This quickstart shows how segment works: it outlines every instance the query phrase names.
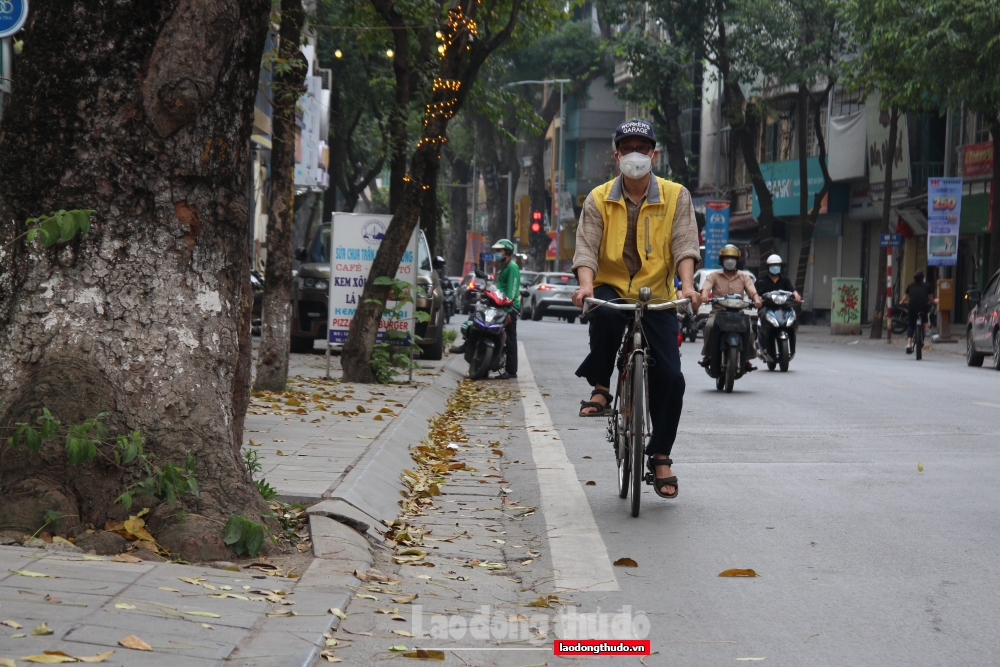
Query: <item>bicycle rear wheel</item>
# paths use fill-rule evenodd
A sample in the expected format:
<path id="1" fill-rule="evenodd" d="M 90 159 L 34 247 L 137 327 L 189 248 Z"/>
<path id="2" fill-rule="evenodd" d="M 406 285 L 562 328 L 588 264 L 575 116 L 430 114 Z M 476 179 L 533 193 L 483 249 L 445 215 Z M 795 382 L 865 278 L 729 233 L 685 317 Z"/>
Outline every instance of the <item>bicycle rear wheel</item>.
<path id="1" fill-rule="evenodd" d="M 632 358 L 631 397 L 629 415 L 631 473 L 631 513 L 632 517 L 638 517 L 640 511 L 641 489 L 645 470 L 644 461 L 645 425 L 646 410 L 645 397 L 644 356 L 642 352 L 636 351 Z"/>
<path id="2" fill-rule="evenodd" d="M 914 338 L 913 342 L 915 349 L 916 360 L 922 360 L 922 351 L 924 339 L 923 320 L 918 318 L 917 327 L 914 333 Z"/>

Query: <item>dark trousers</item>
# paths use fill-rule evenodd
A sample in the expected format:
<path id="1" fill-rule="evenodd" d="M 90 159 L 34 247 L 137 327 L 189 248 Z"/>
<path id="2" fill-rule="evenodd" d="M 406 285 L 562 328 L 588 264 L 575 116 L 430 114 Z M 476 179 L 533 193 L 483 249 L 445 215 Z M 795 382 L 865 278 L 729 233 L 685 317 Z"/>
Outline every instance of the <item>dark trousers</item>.
<path id="1" fill-rule="evenodd" d="M 653 430 L 646 451 L 647 455 L 660 454 L 669 455 L 675 440 L 683 403 L 685 381 L 681 370 L 678 343 L 678 322 L 675 309 L 646 313 L 642 320 L 643 330 L 651 355 L 648 364 L 648 403 Z M 631 312 L 613 310 L 609 308 L 598 308 L 588 314 L 591 352 L 577 370 L 576 375 L 585 378 L 591 386 L 599 385 L 613 388 L 611 377 L 625 329 L 632 316 Z M 595 288 L 595 298 L 606 300 L 619 298 L 614 289 L 605 285 Z"/>
<path id="2" fill-rule="evenodd" d="M 505 352 L 506 358 L 505 365 L 505 369 L 508 374 L 516 374 L 518 365 L 518 353 L 516 325 L 518 314 L 512 311 L 505 327 L 506 338 L 505 341 Z"/>
<path id="3" fill-rule="evenodd" d="M 928 321 L 928 307 L 921 308 L 908 308 L 908 331 L 907 338 L 913 338 L 917 325 L 919 315 L 923 313 L 925 325 Z"/>

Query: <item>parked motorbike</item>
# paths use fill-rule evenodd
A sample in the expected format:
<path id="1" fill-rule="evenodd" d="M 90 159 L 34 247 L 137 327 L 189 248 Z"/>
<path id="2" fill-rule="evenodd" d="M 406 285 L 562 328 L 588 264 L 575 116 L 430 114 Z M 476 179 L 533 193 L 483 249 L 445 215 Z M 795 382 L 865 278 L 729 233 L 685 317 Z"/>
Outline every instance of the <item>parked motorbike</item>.
<path id="1" fill-rule="evenodd" d="M 765 361 L 769 370 L 774 371 L 778 366 L 782 372 L 787 372 L 789 363 L 794 356 L 798 321 L 793 305 L 794 293 L 777 289 L 762 295 L 763 307 L 757 323 L 755 341 L 755 347 L 759 356 Z"/>
<path id="2" fill-rule="evenodd" d="M 712 335 L 710 362 L 705 371 L 715 380 L 717 389 L 732 393 L 735 380 L 744 376 L 750 350 L 751 334 L 751 323 L 749 315 L 743 311 L 751 306 L 751 302 L 745 300 L 741 295 L 733 294 L 724 297 L 711 299 L 712 306 L 719 305 L 724 309 L 716 312 Z"/>
<path id="3" fill-rule="evenodd" d="M 695 343 L 699 329 L 696 321 L 696 317 L 690 303 L 688 305 L 678 308 L 677 313 L 679 324 L 679 331 L 682 338 Z"/>
<path id="4" fill-rule="evenodd" d="M 505 326 L 508 316 L 507 308 L 511 306 L 513 302 L 498 292 L 491 285 L 482 294 L 476 304 L 472 319 L 466 332 L 466 347 L 465 358 L 469 365 L 469 376 L 473 381 L 485 378 L 490 371 L 498 371 L 505 363 L 505 347 L 506 339 Z"/>

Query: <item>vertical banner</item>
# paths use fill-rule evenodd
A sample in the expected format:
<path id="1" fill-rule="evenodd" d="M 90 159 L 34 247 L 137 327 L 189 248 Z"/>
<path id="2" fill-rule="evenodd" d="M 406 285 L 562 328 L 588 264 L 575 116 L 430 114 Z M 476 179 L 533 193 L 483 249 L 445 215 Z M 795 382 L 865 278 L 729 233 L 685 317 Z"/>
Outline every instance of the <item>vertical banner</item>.
<path id="1" fill-rule="evenodd" d="M 545 257 L 546 261 L 555 261 L 557 252 L 556 243 L 557 233 L 554 231 L 550 231 L 548 234 L 550 241 L 549 245 L 546 250 L 546 254 Z"/>
<path id="2" fill-rule="evenodd" d="M 890 115 L 890 111 L 880 109 L 880 95 L 876 92 L 866 96 L 866 134 L 869 180 L 869 189 L 871 197 L 876 200 L 884 199 L 885 181 L 885 171 L 890 159 L 888 154 Z M 908 144 L 907 117 L 906 113 L 900 113 L 897 122 L 897 138 L 894 156 L 890 156 L 893 162 L 893 194 L 898 197 L 903 196 L 908 192 L 910 173 L 910 160 Z"/>
<path id="3" fill-rule="evenodd" d="M 334 213 L 332 225 L 329 306 L 328 343 L 339 346 L 344 344 L 377 251 L 393 216 L 346 213 Z M 411 283 L 415 291 L 416 283 L 416 261 L 419 227 L 414 231 L 394 278 Z M 399 322 L 381 321 L 377 341 L 382 342 L 386 327 L 390 325 L 409 334 L 415 325 L 414 311 L 410 306 Z M 392 307 L 392 301 L 386 307 Z"/>
<path id="4" fill-rule="evenodd" d="M 705 247 L 704 268 L 713 269 L 719 269 L 718 256 L 720 251 L 729 241 L 730 201 L 705 201 L 705 208 L 706 223 L 704 233 Z"/>
<path id="5" fill-rule="evenodd" d="M 483 233 L 479 232 L 467 231 L 466 249 L 463 267 L 463 276 L 471 272 L 478 266 L 483 247 Z"/>
<path id="6" fill-rule="evenodd" d="M 863 287 L 863 281 L 859 278 L 847 278 L 833 277 L 832 282 L 831 327 L 831 334 L 856 335 L 861 334 L 861 295 Z"/>
<path id="7" fill-rule="evenodd" d="M 957 262 L 963 179 L 959 178 L 928 178 L 928 207 L 927 262 L 928 266 L 956 266 Z"/>

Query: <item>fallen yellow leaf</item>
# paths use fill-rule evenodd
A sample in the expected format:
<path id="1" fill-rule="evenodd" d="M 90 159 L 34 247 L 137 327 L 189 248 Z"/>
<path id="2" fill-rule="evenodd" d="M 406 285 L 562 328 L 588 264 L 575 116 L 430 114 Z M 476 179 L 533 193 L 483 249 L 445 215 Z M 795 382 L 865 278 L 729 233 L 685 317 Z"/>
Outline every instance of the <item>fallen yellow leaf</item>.
<path id="1" fill-rule="evenodd" d="M 333 656 L 332 652 L 327 650 L 320 653 L 321 658 L 327 662 L 333 663 L 337 663 L 342 662 L 342 659 L 337 657 Z"/>
<path id="2" fill-rule="evenodd" d="M 757 573 L 752 569 L 729 569 L 722 572 L 717 576 L 721 577 L 758 577 Z"/>
<path id="3" fill-rule="evenodd" d="M 0 667 L 17 667 L 15 663 L 12 659 L 6 658 L 0 658 Z"/>
<path id="4" fill-rule="evenodd" d="M 392 630 L 391 632 L 398 635 L 405 637 L 411 638 L 414 637 L 414 633 L 404 630 Z"/>
<path id="5" fill-rule="evenodd" d="M 102 662 L 106 660 L 112 656 L 116 652 L 113 650 L 105 653 L 99 654 L 92 656 L 75 656 L 79 661 L 87 663 L 97 663 Z"/>
<path id="6" fill-rule="evenodd" d="M 40 578 L 58 578 L 51 575 L 25 570 L 19 570 L 14 572 L 16 574 L 27 577 Z"/>
<path id="7" fill-rule="evenodd" d="M 37 636 L 51 635 L 55 632 L 46 625 L 48 624 L 44 622 L 32 630 L 32 635 Z"/>
<path id="8" fill-rule="evenodd" d="M 625 567 L 638 567 L 637 562 L 633 559 L 625 557 L 617 560 L 613 563 L 614 566 Z"/>
<path id="9" fill-rule="evenodd" d="M 217 618 L 222 618 L 219 614 L 209 612 L 199 611 L 192 612 L 181 612 L 188 615 L 200 617 Z"/>
<path id="10" fill-rule="evenodd" d="M 130 635 L 126 637 L 118 640 L 118 644 L 126 648 L 135 650 L 152 651 L 152 647 L 147 643 L 134 635 Z"/>
<path id="11" fill-rule="evenodd" d="M 338 608 L 331 608 L 328 612 L 336 616 L 341 620 L 345 620 L 347 616 L 343 611 Z"/>
<path id="12" fill-rule="evenodd" d="M 5 625 L 14 629 L 21 629 L 23 626 L 15 621 L 11 620 L 3 620 L 5 621 L 0 621 L 0 625 L 1 624 Z"/>
<path id="13" fill-rule="evenodd" d="M 134 605 L 130 605 L 125 603 L 117 603 L 115 606 L 116 609 L 120 609 L 133 610 L 138 608 Z"/>
<path id="14" fill-rule="evenodd" d="M 36 655 L 22 656 L 20 659 L 27 662 L 47 664 L 56 664 L 78 662 L 75 658 L 66 655 L 46 654 L 40 654 Z"/>
<path id="15" fill-rule="evenodd" d="M 116 562 L 131 563 L 137 563 L 144 562 L 139 558 L 125 553 L 121 553 L 116 555 L 112 560 Z"/>
<path id="16" fill-rule="evenodd" d="M 418 649 L 414 651 L 405 653 L 404 652 L 403 657 L 427 660 L 445 661 L 444 652 L 439 650 Z"/>
<path id="17" fill-rule="evenodd" d="M 413 594 L 396 597 L 392 597 L 393 602 L 400 604 L 405 604 L 411 602 L 419 596 L 416 594 Z"/>

